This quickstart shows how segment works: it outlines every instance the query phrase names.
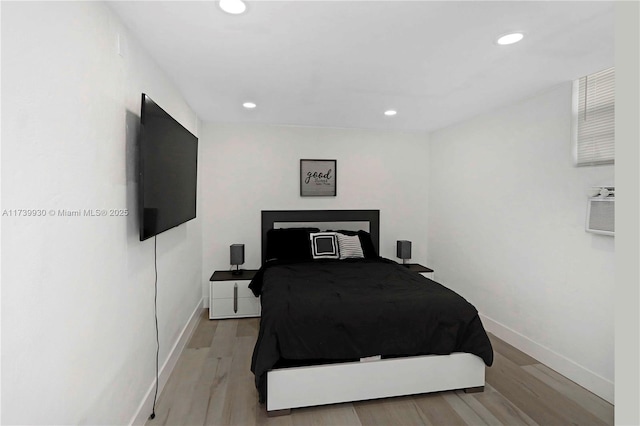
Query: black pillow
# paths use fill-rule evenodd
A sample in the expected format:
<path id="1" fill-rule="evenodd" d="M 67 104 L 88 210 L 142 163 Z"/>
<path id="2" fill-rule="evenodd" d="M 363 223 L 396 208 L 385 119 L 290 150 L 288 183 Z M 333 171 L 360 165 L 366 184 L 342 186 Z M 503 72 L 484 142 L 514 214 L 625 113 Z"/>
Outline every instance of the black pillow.
<path id="1" fill-rule="evenodd" d="M 370 233 L 362 230 L 357 231 L 341 230 L 335 231 L 346 235 L 358 235 L 361 245 L 363 252 L 365 258 L 378 258 L 379 256 L 373 243 Z"/>
<path id="2" fill-rule="evenodd" d="M 310 234 L 313 232 L 319 232 L 319 228 L 284 228 L 282 229 L 272 229 L 267 232 L 266 260 L 271 260 L 275 259 L 282 260 L 312 260 L 310 240 Z"/>
<path id="3" fill-rule="evenodd" d="M 361 230 L 357 232 L 358 237 L 359 236 L 361 244 L 365 258 L 378 258 L 379 256 L 372 240 L 370 233 Z"/>

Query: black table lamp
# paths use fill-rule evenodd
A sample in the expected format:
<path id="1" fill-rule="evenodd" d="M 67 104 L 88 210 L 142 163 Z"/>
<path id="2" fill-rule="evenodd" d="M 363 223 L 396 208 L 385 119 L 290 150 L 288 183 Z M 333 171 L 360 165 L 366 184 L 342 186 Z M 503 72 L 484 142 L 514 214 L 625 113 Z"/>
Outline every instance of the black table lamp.
<path id="1" fill-rule="evenodd" d="M 232 275 L 238 275 L 242 274 L 242 270 L 239 269 L 239 265 L 242 265 L 244 262 L 244 244 L 232 244 L 230 247 L 230 264 L 236 266 L 236 269 L 232 271 Z"/>
<path id="2" fill-rule="evenodd" d="M 397 243 L 397 257 L 403 260 L 403 265 L 405 265 L 405 263 L 406 259 L 410 259 L 411 257 L 411 241 L 403 240 L 398 240 Z"/>

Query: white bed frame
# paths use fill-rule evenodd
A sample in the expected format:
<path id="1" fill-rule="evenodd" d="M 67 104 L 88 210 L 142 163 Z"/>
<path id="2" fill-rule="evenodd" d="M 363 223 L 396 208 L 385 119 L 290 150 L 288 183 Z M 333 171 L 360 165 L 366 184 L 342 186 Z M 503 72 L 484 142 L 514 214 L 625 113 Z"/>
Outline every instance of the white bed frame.
<path id="1" fill-rule="evenodd" d="M 270 416 L 289 414 L 291 409 L 295 408 L 407 395 L 441 391 L 463 389 L 467 392 L 480 392 L 484 390 L 485 378 L 485 365 L 483 360 L 476 355 L 465 353 L 454 353 L 449 355 L 434 355 L 384 359 L 373 361 L 355 362 L 274 369 L 267 373 L 266 409 Z M 379 210 L 331 210 L 329 211 L 262 211 L 263 261 L 266 247 L 266 231 L 275 227 L 283 227 L 283 223 L 295 223 L 295 227 L 304 224 L 315 226 L 319 223 L 341 222 L 341 229 L 345 229 L 344 222 L 369 222 L 369 229 L 375 248 L 379 249 Z"/>
<path id="2" fill-rule="evenodd" d="M 305 367 L 295 367 L 271 370 L 267 374 L 267 395 L 266 408 L 269 415 L 277 415 L 288 414 L 294 408 L 389 397 L 458 389 L 476 392 L 483 390 L 485 381 L 485 363 L 478 356 L 466 353 L 455 353 L 450 355 L 436 355 L 389 359 L 367 362 L 355 362 Z"/>

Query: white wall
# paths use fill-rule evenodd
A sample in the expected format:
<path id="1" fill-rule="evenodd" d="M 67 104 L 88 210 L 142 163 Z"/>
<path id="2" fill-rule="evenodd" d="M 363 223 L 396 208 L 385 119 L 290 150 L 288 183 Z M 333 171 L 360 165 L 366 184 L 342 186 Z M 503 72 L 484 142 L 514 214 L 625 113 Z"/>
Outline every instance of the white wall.
<path id="1" fill-rule="evenodd" d="M 2 209 L 67 209 L 129 209 L 129 217 L 57 217 L 48 213 L 45 217 L 2 217 L 2 424 L 125 424 L 131 422 L 141 404 L 144 417 L 149 415 L 148 394 L 155 377 L 154 274 L 154 239 L 139 242 L 136 203 L 136 133 L 138 129 L 141 91 L 147 93 L 190 130 L 197 133 L 197 118 L 174 86 L 141 49 L 104 2 L 2 2 Z M 160 355 L 161 367 L 201 300 L 201 229 L 200 218 L 158 236 L 158 308 L 161 346 Z M 123 57 L 116 50 L 118 34 L 121 38 Z"/>
<path id="2" fill-rule="evenodd" d="M 380 253 L 385 257 L 396 260 L 395 245 L 398 239 L 412 240 L 412 262 L 425 262 L 427 257 L 426 205 L 428 190 L 428 147 L 426 134 L 301 127 L 228 125 L 206 123 L 202 128 L 201 147 L 203 171 L 202 205 L 206 214 L 203 220 L 203 289 L 205 293 L 209 278 L 215 269 L 229 269 L 229 244 L 245 243 L 245 268 L 258 268 L 260 264 L 260 230 L 261 210 L 318 209 L 380 209 L 381 220 Z M 337 197 L 301 197 L 299 185 L 299 159 L 337 159 Z"/>
<path id="3" fill-rule="evenodd" d="M 614 168 L 609 166 L 575 168 L 572 164 L 570 136 L 571 126 L 571 83 L 566 83 L 522 102 L 430 134 L 429 188 L 429 264 L 435 269 L 437 279 L 460 293 L 477 306 L 488 329 L 610 401 L 613 397 L 614 355 L 614 238 L 586 233 L 584 227 L 588 192 L 592 185 L 613 184 Z"/>
<path id="4" fill-rule="evenodd" d="M 640 173 L 640 109 L 640 9 L 640 2 L 615 2 L 615 30 L 616 46 L 615 55 L 616 77 L 616 216 L 616 263 L 615 312 L 616 316 L 615 359 L 616 366 L 615 379 L 616 402 L 614 415 L 616 423 L 622 425 L 640 425 L 640 363 L 640 287 Z"/>

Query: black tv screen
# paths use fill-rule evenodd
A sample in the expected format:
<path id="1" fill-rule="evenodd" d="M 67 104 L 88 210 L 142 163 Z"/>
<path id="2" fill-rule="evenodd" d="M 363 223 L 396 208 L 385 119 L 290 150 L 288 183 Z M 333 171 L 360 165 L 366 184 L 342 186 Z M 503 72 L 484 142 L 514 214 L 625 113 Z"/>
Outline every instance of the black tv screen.
<path id="1" fill-rule="evenodd" d="M 188 221 L 196 217 L 197 165 L 198 139 L 154 102 L 148 95 L 142 93 L 141 124 L 139 143 L 139 201 L 140 223 L 140 240 L 142 241 Z"/>

